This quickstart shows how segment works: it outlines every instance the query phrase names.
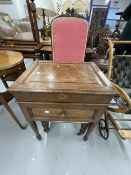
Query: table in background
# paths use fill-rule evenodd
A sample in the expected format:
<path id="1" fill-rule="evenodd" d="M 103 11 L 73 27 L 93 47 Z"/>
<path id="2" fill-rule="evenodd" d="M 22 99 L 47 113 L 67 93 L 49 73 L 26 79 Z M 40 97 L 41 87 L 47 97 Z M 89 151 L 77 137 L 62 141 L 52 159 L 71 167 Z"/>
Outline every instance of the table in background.
<path id="1" fill-rule="evenodd" d="M 0 50 L 8 50 L 20 52 L 23 54 L 24 58 L 30 58 L 35 60 L 35 59 L 39 57 L 36 54 L 37 43 L 35 41 L 34 43 L 32 32 L 25 32 L 21 33 L 17 33 L 15 37 L 11 39 L 3 40 L 3 41 L 1 40 L 0 46 Z M 51 48 L 51 38 L 48 40 L 43 40 L 41 37 L 40 39 L 40 43 L 43 47 L 46 46 L 50 46 Z M 44 52 L 41 50 L 43 49 L 42 47 L 39 51 L 39 52 L 42 56 Z M 45 53 L 47 53 L 46 51 Z"/>
<path id="2" fill-rule="evenodd" d="M 16 80 L 19 76 L 20 75 L 25 71 L 25 68 L 23 56 L 21 53 L 17 52 L 4 50 L 0 50 L 0 77 L 6 88 L 8 88 L 8 86 L 6 82 L 7 81 L 12 81 Z"/>
<path id="3" fill-rule="evenodd" d="M 25 70 L 24 62 L 22 53 L 17 52 L 7 51 L 3 50 L 5 51 L 0 51 L 0 77 L 6 88 L 8 88 L 8 83 L 7 85 L 6 81 L 13 81 L 17 79 Z M 13 95 L 8 92 L 5 92 L 1 93 L 0 91 L 0 105 L 4 105 L 7 110 L 19 126 L 23 129 L 25 128 L 19 121 L 16 116 L 11 109 L 8 104 L 9 101 L 13 99 Z"/>

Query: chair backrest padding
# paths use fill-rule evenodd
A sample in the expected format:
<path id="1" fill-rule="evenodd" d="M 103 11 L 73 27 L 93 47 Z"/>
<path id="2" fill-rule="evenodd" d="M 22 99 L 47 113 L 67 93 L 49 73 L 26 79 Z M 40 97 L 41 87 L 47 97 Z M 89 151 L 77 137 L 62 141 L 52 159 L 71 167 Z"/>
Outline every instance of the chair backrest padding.
<path id="1" fill-rule="evenodd" d="M 53 59 L 54 61 L 63 62 L 84 62 L 84 59 L 86 46 L 88 31 L 88 24 L 86 20 L 81 18 L 73 17 L 61 17 L 54 19 L 52 23 L 52 41 L 53 55 Z"/>

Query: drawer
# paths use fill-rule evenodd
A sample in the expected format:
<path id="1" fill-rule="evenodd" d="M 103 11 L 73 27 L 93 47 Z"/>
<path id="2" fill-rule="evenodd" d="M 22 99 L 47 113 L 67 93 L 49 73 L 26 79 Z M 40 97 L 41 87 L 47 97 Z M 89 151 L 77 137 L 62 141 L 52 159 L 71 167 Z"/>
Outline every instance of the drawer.
<path id="1" fill-rule="evenodd" d="M 37 105 L 29 106 L 27 107 L 31 117 L 34 120 L 40 120 L 51 121 L 55 121 L 62 122 L 60 121 L 69 122 L 90 122 L 94 121 L 93 115 L 95 110 L 93 109 L 80 108 L 80 106 L 64 105 L 53 104 L 49 104 L 47 105 Z"/>
<path id="2" fill-rule="evenodd" d="M 46 93 L 36 92 L 38 93 L 30 92 L 29 93 L 25 92 L 23 93 L 19 92 L 14 94 L 18 102 L 41 102 L 58 103 L 80 103 L 97 104 L 110 104 L 110 102 L 112 98 L 113 97 L 107 94 L 83 94 L 65 93 Z"/>

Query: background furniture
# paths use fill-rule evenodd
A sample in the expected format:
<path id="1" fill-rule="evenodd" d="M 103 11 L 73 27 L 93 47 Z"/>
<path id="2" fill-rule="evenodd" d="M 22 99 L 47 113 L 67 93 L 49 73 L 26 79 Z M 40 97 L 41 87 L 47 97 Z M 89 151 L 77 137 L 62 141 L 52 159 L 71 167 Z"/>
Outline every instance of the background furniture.
<path id="1" fill-rule="evenodd" d="M 24 63 L 23 56 L 21 53 L 17 52 L 9 51 L 1 50 L 0 53 L 0 77 L 2 81 L 6 88 L 8 88 L 8 85 L 6 81 L 14 81 L 25 71 L 25 67 Z"/>
<path id="2" fill-rule="evenodd" d="M 94 63 L 63 63 L 45 62 L 43 61 L 39 62 L 37 61 L 25 72 L 22 75 L 13 85 L 8 91 L 13 92 L 13 93 L 23 112 L 30 124 L 35 133 L 37 138 L 42 139 L 39 133 L 35 121 L 42 121 L 47 122 L 51 121 L 60 122 L 71 122 L 90 123 L 88 130 L 84 139 L 87 140 L 90 132 L 93 128 L 94 124 L 96 124 L 106 109 L 112 97 L 115 93 L 110 83 L 104 75 L 98 68 Z"/>
<path id="3" fill-rule="evenodd" d="M 110 120 L 110 121 L 122 139 L 124 139 L 131 138 L 131 129 L 130 125 L 131 117 L 128 115 L 129 116 L 125 117 L 121 114 L 128 112 L 130 109 L 131 111 L 131 99 L 123 88 L 131 88 L 131 54 L 130 56 L 122 55 L 113 55 L 113 43 L 118 44 L 131 44 L 131 41 L 113 41 L 109 40 L 108 42 L 109 46 L 109 68 L 107 76 L 112 82 L 112 84 L 118 95 L 114 97 L 114 103 L 110 105 L 105 113 L 105 119 L 101 119 L 99 123 L 99 130 L 101 135 L 104 139 L 108 139 L 109 135 L 109 127 L 108 120 Z"/>
<path id="4" fill-rule="evenodd" d="M 61 7 L 60 5 L 60 10 L 58 10 L 59 14 L 59 15 L 64 14 L 65 14 L 67 9 L 69 8 L 72 9 L 72 8 L 76 10 L 78 14 L 79 14 L 85 17 L 89 17 L 88 16 L 90 12 L 90 0 L 62 0 Z"/>
<path id="5" fill-rule="evenodd" d="M 8 102 L 14 98 L 13 95 L 8 92 L 5 92 L 1 93 L 0 91 L 0 106 L 3 105 L 10 114 L 17 124 L 18 124 L 21 129 L 25 129 L 26 127 L 22 125 L 14 113 L 11 109 L 9 105 L 8 106 Z"/>
<path id="6" fill-rule="evenodd" d="M 30 40 L 31 39 L 32 39 L 32 35 L 30 32 L 29 36 L 28 34 L 27 31 L 25 34 L 25 32 L 21 34 L 19 35 L 21 36 L 17 35 L 18 37 L 16 38 L 20 39 L 20 37 L 24 37 L 24 39 L 27 35 L 28 35 L 28 39 L 29 39 L 29 41 L 15 40 L 8 40 L 4 41 L 2 40 L 0 44 L 0 50 L 8 50 L 17 51 L 22 53 L 24 58 L 31 58 L 35 59 L 39 57 L 39 59 L 43 59 L 44 50 L 46 50 L 46 46 L 50 46 L 51 49 L 51 38 L 48 40 L 42 40 L 44 39 L 40 38 L 40 45 L 42 45 L 42 47 L 37 49 L 37 43 L 33 41 Z"/>
<path id="7" fill-rule="evenodd" d="M 86 61 L 88 61 L 95 62 L 100 69 L 105 73 L 107 73 L 108 69 L 108 44 L 107 44 L 109 36 L 110 36 L 110 31 L 106 28 L 101 28 L 101 30 L 96 30 L 98 31 L 93 32 L 89 30 L 89 35 L 87 43 L 87 48 L 90 48 L 90 53 L 86 52 L 85 62 Z"/>
<path id="8" fill-rule="evenodd" d="M 50 60 L 50 54 L 52 54 L 52 46 L 43 46 L 42 50 L 44 54 L 46 60 Z"/>
<path id="9" fill-rule="evenodd" d="M 29 20 L 27 21 L 21 21 L 23 20 L 16 21 L 12 20 L 10 16 L 8 14 L 4 13 L 0 13 L 0 25 L 1 23 L 0 27 L 1 25 L 0 30 L 0 39 L 15 39 L 15 36 L 24 32 L 28 32 L 32 33 L 31 30 L 31 28 Z M 24 39 L 22 40 L 26 40 L 26 38 L 21 38 L 21 40 Z M 32 35 L 32 41 L 34 40 Z"/>
<path id="10" fill-rule="evenodd" d="M 43 57 L 42 51 L 39 50 L 42 48 L 42 44 L 40 42 L 39 32 L 38 29 L 36 15 L 36 10 L 34 2 L 34 0 L 28 1 L 30 0 L 26 0 L 29 16 L 30 21 L 31 25 L 32 32 L 31 41 L 27 40 L 22 40 L 21 38 L 17 36 L 16 39 L 12 40 L 13 39 L 1 39 L 0 42 L 0 49 L 4 50 L 8 50 L 19 51 L 23 53 L 24 57 L 30 58 L 30 57 L 42 59 Z M 32 39 L 32 35 L 33 37 L 33 42 Z M 25 39 L 25 37 L 23 38 Z"/>
<path id="11" fill-rule="evenodd" d="M 40 30 L 41 32 L 41 37 L 45 40 L 49 40 L 50 38 L 51 29 L 50 26 L 50 22 L 49 17 L 53 17 L 57 15 L 56 11 L 53 4 L 52 0 L 48 1 L 50 0 L 43 0 L 45 1 L 39 0 L 35 0 L 35 2 L 37 10 L 37 14 L 41 16 L 43 16 L 43 26 Z M 47 17 L 47 21 L 46 19 Z"/>
<path id="12" fill-rule="evenodd" d="M 104 7 L 96 7 L 92 8 L 92 14 L 90 28 L 93 32 L 99 30 L 97 29 L 102 29 L 100 28 L 104 27 L 105 23 L 106 19 L 105 21 L 106 18 L 108 9 Z"/>
<path id="13" fill-rule="evenodd" d="M 9 51 L 0 51 L 0 77 L 4 84 L 7 89 L 8 87 L 8 83 L 7 85 L 6 80 L 13 81 L 17 79 L 19 75 L 25 71 L 25 65 L 24 67 L 23 57 L 21 53 Z M 9 101 L 13 99 L 13 95 L 8 92 L 5 92 L 1 93 L 0 91 L 0 105 L 4 105 L 4 106 L 16 122 L 23 130 L 25 127 L 19 121 L 16 116 L 11 109 L 8 104 Z"/>
<path id="14" fill-rule="evenodd" d="M 53 56 L 53 60 L 59 62 L 57 61 L 64 62 L 84 62 L 85 52 L 86 48 L 86 44 L 88 32 L 88 25 L 87 21 L 83 18 L 81 18 L 78 16 L 71 17 L 70 15 L 65 15 L 67 16 L 61 16 L 53 20 L 52 25 L 52 40 Z"/>

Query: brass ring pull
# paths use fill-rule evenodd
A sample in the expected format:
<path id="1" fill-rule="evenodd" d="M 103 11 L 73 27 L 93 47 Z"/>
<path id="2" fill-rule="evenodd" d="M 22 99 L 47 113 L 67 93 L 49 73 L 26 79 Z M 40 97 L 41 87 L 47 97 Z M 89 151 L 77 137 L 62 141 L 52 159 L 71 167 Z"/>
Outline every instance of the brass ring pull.
<path id="1" fill-rule="evenodd" d="M 63 94 L 59 94 L 58 99 L 61 100 L 66 100 L 68 96 L 69 95 Z"/>
<path id="2" fill-rule="evenodd" d="M 66 118 L 67 115 L 65 111 L 63 109 L 62 112 L 61 110 L 59 114 L 61 118 Z"/>

